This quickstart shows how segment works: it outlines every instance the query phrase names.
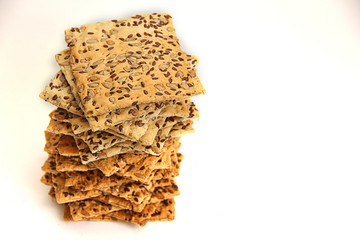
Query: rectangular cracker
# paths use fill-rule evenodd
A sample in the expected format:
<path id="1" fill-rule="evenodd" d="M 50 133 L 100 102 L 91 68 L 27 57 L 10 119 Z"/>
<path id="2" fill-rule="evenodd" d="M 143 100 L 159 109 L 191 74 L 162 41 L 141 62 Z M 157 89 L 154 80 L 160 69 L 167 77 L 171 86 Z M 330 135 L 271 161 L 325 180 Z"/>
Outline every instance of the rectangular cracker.
<path id="1" fill-rule="evenodd" d="M 90 200 L 95 200 L 106 204 L 118 207 L 122 209 L 126 209 L 138 212 L 142 211 L 145 206 L 147 203 L 143 202 L 145 203 L 138 204 L 130 201 L 124 198 L 118 197 L 111 195 L 100 195 L 102 196 L 95 197 Z"/>
<path id="2" fill-rule="evenodd" d="M 57 134 L 62 134 L 67 135 L 74 136 L 71 126 L 72 125 L 66 122 L 60 122 L 56 120 L 50 119 L 49 123 L 46 129 L 47 132 L 51 132 Z"/>
<path id="3" fill-rule="evenodd" d="M 118 220 L 126 220 L 124 217 L 124 213 L 128 213 L 130 215 L 128 220 L 136 222 L 141 225 L 145 225 L 149 221 L 153 221 L 168 220 L 173 219 L 175 210 L 174 205 L 174 199 L 170 198 L 157 202 L 148 204 L 139 212 L 137 212 L 130 210 L 103 203 L 95 200 L 89 200 L 78 203 L 75 202 L 67 204 L 68 208 L 66 212 L 71 215 L 73 221 L 79 221 L 91 219 L 96 219 L 96 217 L 105 216 L 112 216 Z"/>
<path id="4" fill-rule="evenodd" d="M 161 151 L 170 132 L 173 126 L 170 126 L 159 130 L 157 135 L 152 145 L 150 146 L 145 146 L 138 142 L 126 141 L 118 143 L 112 146 L 111 147 L 95 153 L 92 153 L 88 145 L 82 140 L 78 138 L 75 138 L 76 143 L 78 148 L 81 159 L 84 164 L 116 155 L 132 151 L 136 151 L 143 152 L 153 155 L 160 155 Z"/>
<path id="5" fill-rule="evenodd" d="M 111 188 L 107 187 L 102 189 L 90 189 L 85 191 L 81 190 L 78 189 L 72 186 L 65 186 L 66 178 L 66 177 L 65 173 L 59 173 L 55 174 L 52 174 L 52 180 L 55 192 L 55 198 L 57 202 L 57 203 L 61 204 L 71 202 L 78 201 L 95 197 L 102 195 L 104 190 L 108 191 L 109 193 L 110 189 Z M 139 194 L 139 190 L 135 189 L 135 186 L 131 189 L 135 194 Z M 151 194 L 147 192 L 146 195 L 147 195 Z M 125 195 L 127 194 L 122 194 Z"/>
<path id="6" fill-rule="evenodd" d="M 96 116 L 90 116 L 86 117 L 92 130 L 102 130 L 113 127 L 118 127 L 120 123 L 136 118 L 143 116 L 152 118 L 160 116 L 161 117 L 166 117 L 175 116 L 189 118 L 199 118 L 199 113 L 194 103 L 189 99 L 184 100 L 175 100 L 162 102 L 152 103 L 136 104 L 133 106 L 127 108 L 117 109 L 111 112 L 102 115 Z M 134 120 L 136 121 L 140 119 Z M 112 128 L 114 131 L 116 130 Z"/>
<path id="7" fill-rule="evenodd" d="M 82 164 L 81 165 L 81 161 L 80 157 L 67 157 L 60 155 L 56 155 L 55 157 L 56 167 L 56 171 L 61 172 L 76 171 L 83 172 L 91 170 L 97 169 L 96 166 L 90 163 L 86 165 Z"/>
<path id="8" fill-rule="evenodd" d="M 169 164 L 167 159 L 162 160 L 162 156 L 154 156 L 143 153 L 142 154 L 132 153 L 126 153 L 118 156 L 120 157 L 112 157 L 92 162 L 105 176 L 110 176 L 114 174 L 123 174 L 128 171 L 128 177 L 133 178 L 140 174 L 143 174 L 143 172 L 139 173 L 136 173 L 137 168 L 142 170 L 151 169 L 149 170 L 165 168 Z M 134 159 L 138 160 L 137 162 L 127 163 L 128 160 L 132 160 Z M 162 165 L 156 163 L 161 160 Z M 141 179 L 135 178 L 139 181 Z M 142 176 L 137 176 L 140 178 Z"/>
<path id="9" fill-rule="evenodd" d="M 79 189 L 81 191 L 87 191 L 91 190 L 96 189 L 102 190 L 104 193 L 113 195 L 114 196 L 121 197 L 133 202 L 140 203 L 147 202 L 152 196 L 155 201 L 160 199 L 160 200 L 171 197 L 178 196 L 180 193 L 176 184 L 173 180 L 155 181 L 150 184 L 145 184 L 135 181 L 130 180 L 126 178 L 113 175 L 109 177 L 105 177 L 97 171 L 90 171 L 88 172 L 70 172 L 66 173 L 64 184 L 65 187 L 71 187 L 75 189 Z"/>
<path id="10" fill-rule="evenodd" d="M 164 102 L 156 103 L 151 103 L 135 104 L 129 107 L 125 108 L 118 109 L 111 111 L 111 112 L 96 116 L 87 116 L 86 118 L 88 121 L 92 130 L 102 130 L 106 129 L 110 127 L 117 127 L 121 123 L 131 120 L 135 118 L 148 118 L 157 117 L 160 112 L 162 107 L 172 104 L 169 100 Z"/>
<path id="11" fill-rule="evenodd" d="M 78 116 L 58 107 L 56 110 L 52 111 L 49 115 L 51 119 L 60 122 L 67 123 L 67 126 L 71 127 L 73 134 L 79 137 L 85 134 L 91 137 L 96 136 L 95 134 L 101 133 L 104 131 L 91 131 L 90 125 L 84 117 Z M 119 138 L 125 138 L 129 140 L 138 140 L 147 130 L 147 123 L 153 120 L 151 119 L 146 119 L 146 123 L 142 118 L 136 118 L 130 121 L 126 121 L 112 128 L 112 130 L 106 128 L 105 132 L 115 135 Z"/>
<path id="12" fill-rule="evenodd" d="M 159 221 L 174 220 L 175 216 L 175 203 L 174 199 L 168 199 L 158 203 L 150 204 L 144 209 L 140 212 L 136 212 L 129 210 L 120 210 L 101 215 L 96 216 L 92 217 L 85 217 L 78 220 L 79 221 L 120 221 L 120 222 L 124 221 L 137 224 L 141 226 L 145 226 L 149 221 Z M 64 221 L 70 221 L 74 220 L 71 214 L 70 207 L 65 203 L 64 212 Z"/>
<path id="13" fill-rule="evenodd" d="M 171 197 L 174 197 L 180 195 L 180 192 L 177 185 L 172 179 L 170 185 L 163 186 L 159 183 L 155 181 L 149 186 L 150 188 L 148 189 L 144 187 L 138 187 L 141 186 L 138 182 L 131 182 L 118 186 L 113 186 L 109 188 L 103 189 L 103 192 L 110 195 L 124 198 L 134 203 L 138 204 L 150 202 L 152 197 L 154 202 Z"/>
<path id="14" fill-rule="evenodd" d="M 175 216 L 175 202 L 173 198 L 167 199 L 157 203 L 149 204 L 139 213 L 126 210 L 114 211 L 109 215 L 119 220 L 137 223 L 141 226 L 145 226 L 149 221 L 159 221 L 174 220 Z"/>
<path id="15" fill-rule="evenodd" d="M 112 134 L 108 132 L 102 131 L 98 131 L 94 132 L 90 130 L 85 132 L 75 135 L 76 138 L 80 139 L 85 142 L 88 146 L 90 151 L 93 153 L 95 153 L 109 148 L 116 144 L 121 143 L 127 141 L 129 141 L 129 138 L 125 136 L 120 136 Z"/>
<path id="16" fill-rule="evenodd" d="M 138 182 L 129 181 L 125 181 L 121 183 L 116 183 L 120 185 L 111 186 L 111 184 L 108 185 L 100 183 L 108 183 L 107 179 L 98 180 L 100 184 L 92 184 L 92 187 L 83 188 L 84 185 L 80 186 L 79 185 L 69 186 L 67 182 L 68 179 L 66 173 L 58 173 L 56 174 L 51 174 L 51 181 L 43 179 L 44 183 L 48 185 L 52 182 L 55 190 L 55 196 L 56 200 L 59 204 L 87 199 L 100 196 L 104 194 L 111 195 L 121 198 L 123 198 L 135 204 L 148 203 L 153 196 L 153 202 L 159 201 L 165 198 L 178 196 L 180 193 L 176 184 L 173 180 L 167 181 L 165 185 L 160 182 L 155 182 L 151 185 L 147 186 Z M 87 180 L 86 178 L 86 182 L 91 184 L 93 179 Z M 79 176 L 76 176 L 77 179 L 75 184 L 79 183 Z"/>
<path id="17" fill-rule="evenodd" d="M 87 191 L 93 189 L 103 189 L 108 187 L 122 185 L 133 181 L 127 178 L 121 176 L 115 175 L 110 176 L 106 177 L 98 170 L 92 170 L 84 172 L 65 172 L 65 176 L 64 187 L 72 187 L 79 190 L 83 191 Z"/>
<path id="18" fill-rule="evenodd" d="M 49 191 L 48 195 L 53 199 L 55 200 L 56 196 L 55 198 L 55 189 L 53 186 Z"/>
<path id="19" fill-rule="evenodd" d="M 171 153 L 171 163 L 170 167 L 166 168 L 160 168 L 162 167 L 157 168 L 157 166 L 153 169 L 143 168 L 141 167 L 127 166 L 123 169 L 120 171 L 115 172 L 114 174 L 127 177 L 135 181 L 138 181 L 142 183 L 149 184 L 155 180 L 166 178 L 173 178 L 179 175 L 179 171 L 177 166 L 179 166 L 179 164 L 176 160 L 175 162 L 173 157 L 177 155 L 175 153 Z M 174 165 L 174 163 L 177 163 L 177 165 Z"/>
<path id="20" fill-rule="evenodd" d="M 71 187 L 60 187 L 56 188 L 55 186 L 55 198 L 58 204 L 62 204 L 71 202 L 78 201 L 102 195 L 102 191 L 97 189 L 93 189 L 88 191 L 80 191 Z"/>
<path id="21" fill-rule="evenodd" d="M 49 154 L 48 158 L 45 162 L 42 167 L 42 171 L 56 174 L 59 172 L 71 172 L 73 171 L 84 172 L 97 169 L 92 163 L 86 165 L 82 164 L 81 165 L 81 161 L 79 157 L 67 157 L 56 154 Z"/>
<path id="22" fill-rule="evenodd" d="M 173 198 L 179 195 L 180 193 L 178 190 L 177 185 L 175 188 L 175 185 L 171 185 L 172 181 L 171 179 L 161 179 L 160 181 L 155 184 L 159 185 L 157 186 L 155 191 L 153 191 L 149 201 L 138 204 L 130 201 L 124 198 L 118 197 L 111 195 L 103 195 L 89 199 L 90 200 L 95 200 L 106 204 L 115 206 L 119 207 L 123 209 L 128 209 L 133 211 L 138 212 L 142 211 L 147 204 L 159 202 L 165 199 Z M 167 192 L 164 194 L 160 193 L 162 192 Z M 87 200 L 82 200 L 85 201 L 89 201 Z"/>
<path id="23" fill-rule="evenodd" d="M 54 188 L 55 193 L 55 198 L 57 202 L 57 203 L 61 204 L 69 202 L 77 201 L 90 198 L 98 196 L 102 194 L 102 191 L 97 189 L 93 189 L 88 191 L 80 191 L 71 187 L 66 187 L 64 186 L 65 182 L 65 174 L 63 173 L 58 173 L 56 174 L 52 174 L 52 180 Z"/>
<path id="24" fill-rule="evenodd" d="M 76 85 L 76 78 L 73 76 L 69 60 L 70 56 L 70 48 L 69 50 L 68 48 L 55 55 L 55 58 L 63 73 L 65 78 L 68 83 L 75 100 L 78 105 L 81 109 L 83 112 L 84 110 L 83 106 L 81 103 L 80 98 L 77 92 Z"/>
<path id="25" fill-rule="evenodd" d="M 75 78 L 78 92 L 85 111 L 85 116 L 94 116 L 103 114 L 119 108 L 124 108 L 139 103 L 155 102 L 185 98 L 204 93 L 205 89 L 196 75 L 196 71 L 188 71 L 190 65 L 181 49 L 169 14 L 146 14 L 127 18 L 100 23 L 83 25 L 79 28 L 72 28 L 65 31 L 65 40 L 71 50 L 70 64 Z M 92 84 L 95 80 L 96 84 Z"/>
<path id="26" fill-rule="evenodd" d="M 119 197 L 123 197 L 131 201 L 136 201 L 137 203 L 141 203 L 145 200 L 150 199 L 151 193 L 147 188 L 151 188 L 152 185 L 147 186 L 141 183 L 130 180 L 126 178 L 115 175 L 109 177 L 105 177 L 100 171 L 96 170 L 89 171 L 85 172 L 65 172 L 63 173 L 59 172 L 57 173 L 52 170 L 52 181 L 54 185 L 56 192 L 60 189 L 67 189 L 78 190 L 81 192 L 80 197 L 83 198 L 84 193 L 93 191 L 94 190 L 101 190 L 109 194 L 115 194 Z M 70 192 L 66 191 L 72 198 L 78 196 L 75 191 Z M 99 192 L 95 192 L 95 194 L 99 195 Z M 58 196 L 56 193 L 56 199 Z"/>
<path id="27" fill-rule="evenodd" d="M 114 156 L 115 155 L 125 153 L 132 151 L 136 148 L 136 150 L 140 149 L 140 151 L 146 147 L 131 141 L 126 141 L 115 144 L 108 148 L 94 153 L 92 153 L 88 145 L 81 139 L 72 137 L 68 127 L 63 128 L 59 129 L 52 128 L 48 128 L 48 130 L 55 131 L 51 133 L 54 135 L 60 134 L 61 136 L 58 144 L 57 149 L 60 155 L 69 156 L 80 156 L 84 164 L 101 159 Z M 53 143 L 49 143 L 48 145 L 55 144 Z M 64 135 L 68 133 L 70 135 Z"/>
<path id="28" fill-rule="evenodd" d="M 166 196 L 173 196 L 165 198 L 161 194 L 161 198 L 153 197 L 148 203 L 144 204 L 135 204 L 123 198 L 119 198 L 109 195 L 104 195 L 97 197 L 85 200 L 74 202 L 68 203 L 73 220 L 80 220 L 86 218 L 112 213 L 112 212 L 127 209 L 125 210 L 130 210 L 136 212 L 141 212 L 145 209 L 148 209 L 150 204 L 151 205 L 159 204 L 166 199 L 173 199 L 174 194 L 169 194 Z M 117 204 L 109 204 L 109 198 L 114 198 L 118 199 L 113 201 Z M 168 191 L 165 188 L 164 191 Z M 159 195 L 158 193 L 155 194 Z M 168 190 L 171 191 L 171 189 Z"/>
<path id="29" fill-rule="evenodd" d="M 79 152 L 75 141 L 73 137 L 71 136 L 60 134 L 53 133 L 51 132 L 45 131 L 46 142 L 45 146 L 44 151 L 50 154 L 59 154 L 63 156 L 67 156 L 70 157 L 75 156 L 79 156 Z"/>
<path id="30" fill-rule="evenodd" d="M 55 75 L 51 80 L 50 82 L 40 94 L 39 97 L 52 104 L 55 106 L 65 109 L 70 112 L 75 113 L 73 114 L 83 115 L 83 113 L 81 109 L 78 105 L 72 93 L 69 85 L 65 78 L 65 77 L 62 71 L 58 71 Z"/>
<path id="31" fill-rule="evenodd" d="M 49 172 L 47 172 L 41 177 L 40 182 L 42 183 L 49 186 L 53 186 L 52 178 L 52 174 Z"/>
<path id="32" fill-rule="evenodd" d="M 145 115 L 163 106 L 169 106 L 169 104 L 175 105 L 175 101 L 164 101 L 166 102 L 155 103 L 141 104 L 137 104 L 133 106 L 127 108 L 117 109 L 109 113 L 101 115 L 94 117 L 89 116 L 87 119 L 89 121 L 93 131 L 102 130 L 106 128 L 106 126 L 114 126 L 121 122 L 140 116 Z M 69 85 L 71 91 L 79 107 L 83 110 L 83 107 L 81 103 L 80 99 L 76 90 L 76 79 L 72 73 L 69 58 L 70 60 L 70 49 L 65 49 L 60 53 L 55 56 L 56 60 L 58 63 Z M 190 64 L 189 71 L 194 69 L 198 61 L 198 57 L 183 53 Z M 178 108 L 174 113 L 181 114 Z M 184 101 L 180 101 L 176 103 L 181 103 Z M 165 114 L 165 116 L 171 116 Z M 156 114 L 152 115 L 156 117 Z M 83 119 L 86 121 L 86 118 Z M 191 110 L 190 115 L 191 117 Z"/>
<path id="33" fill-rule="evenodd" d="M 47 159 L 44 163 L 42 167 L 41 168 L 42 171 L 52 173 L 57 173 L 56 166 L 56 161 L 55 163 L 56 155 L 50 154 L 49 155 Z"/>
<path id="34" fill-rule="evenodd" d="M 192 128 L 193 122 L 192 120 L 185 120 L 187 121 L 179 122 L 173 126 L 169 133 L 169 136 L 173 137 L 171 138 L 176 138 L 181 137 L 189 133 L 193 133 L 195 131 L 193 127 Z"/>
<path id="35" fill-rule="evenodd" d="M 174 178 L 178 176 L 179 174 L 180 169 L 180 165 L 184 158 L 184 156 L 180 153 L 172 153 L 171 158 L 171 164 L 172 164 L 170 169 L 159 169 L 155 170 L 152 177 L 152 181 L 158 180 L 161 179 Z"/>
<path id="36" fill-rule="evenodd" d="M 44 131 L 45 139 L 46 143 L 45 144 L 44 151 L 48 153 L 49 154 L 58 154 L 57 146 L 61 137 L 61 135 L 59 134 L 55 134 L 50 132 Z"/>
<path id="37" fill-rule="evenodd" d="M 120 206 L 115 206 L 91 199 L 87 200 L 86 200 L 68 203 L 69 210 L 73 220 L 77 221 L 81 220 L 85 218 L 98 216 L 101 215 L 106 214 L 123 209 L 125 209 Z"/>
<path id="38" fill-rule="evenodd" d="M 144 168 L 151 169 L 157 169 L 170 168 L 171 164 L 171 153 L 175 151 L 174 145 L 178 145 L 177 144 L 178 139 L 173 141 L 167 141 L 163 149 L 163 150 L 159 156 L 150 155 L 145 153 L 138 152 L 122 154 L 115 157 L 112 157 L 101 160 L 95 161 L 92 163 L 106 176 L 110 176 L 115 173 L 123 173 L 127 171 L 125 169 L 129 170 L 129 166 L 132 166 L 133 170 Z"/>
<path id="39" fill-rule="evenodd" d="M 120 137 L 104 131 L 93 132 L 89 130 L 85 132 L 77 134 L 74 134 L 71 124 L 67 122 L 62 122 L 52 119 L 51 118 L 46 130 L 46 131 L 51 132 L 57 134 L 62 134 L 66 135 L 73 136 L 80 139 L 86 143 L 89 148 L 89 150 L 93 153 L 103 150 L 112 146 L 118 143 L 126 141 L 128 139 L 125 137 Z"/>
<path id="40" fill-rule="evenodd" d="M 63 156 L 67 156 L 71 157 L 72 156 L 79 156 L 79 152 L 75 140 L 74 142 L 74 138 L 71 136 L 65 135 L 61 135 L 61 136 L 57 145 L 57 150 L 59 154 Z"/>
<path id="41" fill-rule="evenodd" d="M 76 145 L 83 164 L 85 164 L 102 159 L 103 159 L 114 156 L 120 154 L 126 153 L 132 151 L 132 149 L 128 146 L 132 143 L 131 141 L 127 141 L 123 143 L 118 143 L 107 149 L 104 149 L 95 153 L 92 153 L 88 145 L 82 140 L 78 138 L 75 138 Z"/>
<path id="42" fill-rule="evenodd" d="M 78 134 L 87 131 L 91 129 L 89 124 L 87 120 L 83 117 L 72 113 L 67 111 L 67 110 L 61 108 L 57 108 L 50 113 L 49 116 L 51 119 L 56 120 L 62 122 L 70 123 L 74 134 Z"/>

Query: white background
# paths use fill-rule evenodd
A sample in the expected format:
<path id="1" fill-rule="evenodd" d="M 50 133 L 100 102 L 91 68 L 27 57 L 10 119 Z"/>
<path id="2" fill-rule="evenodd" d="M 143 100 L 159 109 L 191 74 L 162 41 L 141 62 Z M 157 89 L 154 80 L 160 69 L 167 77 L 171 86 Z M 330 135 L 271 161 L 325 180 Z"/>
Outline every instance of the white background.
<path id="1" fill-rule="evenodd" d="M 182 239 L 203 239 L 213 237 L 227 239 L 360 239 L 360 67 L 360 2 L 355 0 L 320 0 L 190 1 L 89 1 L 17 1 L 0 1 L 0 135 L 1 235 L 11 234 L 12 238 L 51 239 Z M 54 55 L 66 47 L 63 33 L 65 29 L 83 24 L 120 18 L 142 13 L 165 12 L 171 13 L 183 51 L 199 56 L 198 74 L 207 90 L 207 94 L 194 99 L 201 113 L 200 122 L 195 126 L 196 133 L 184 136 L 181 151 L 186 157 L 177 180 L 182 194 L 176 198 L 176 219 L 171 222 L 150 223 L 143 228 L 130 224 L 102 222 L 63 222 L 61 209 L 47 194 L 50 188 L 40 183 L 41 167 L 47 156 L 43 151 L 44 141 L 43 131 L 49 122 L 48 114 L 54 107 L 37 97 L 58 69 Z"/>

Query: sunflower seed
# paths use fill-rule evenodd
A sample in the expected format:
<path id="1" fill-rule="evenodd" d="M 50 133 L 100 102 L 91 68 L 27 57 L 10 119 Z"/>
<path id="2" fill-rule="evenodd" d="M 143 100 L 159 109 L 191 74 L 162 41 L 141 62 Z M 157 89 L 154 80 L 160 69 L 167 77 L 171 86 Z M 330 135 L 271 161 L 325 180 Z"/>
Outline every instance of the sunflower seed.
<path id="1" fill-rule="evenodd" d="M 106 88 L 109 89 L 112 87 L 112 84 L 108 82 L 105 82 L 101 84 Z"/>
<path id="2" fill-rule="evenodd" d="M 107 59 L 111 60 L 112 59 L 113 59 L 118 55 L 114 54 L 112 54 L 108 56 Z"/>
<path id="3" fill-rule="evenodd" d="M 196 75 L 196 71 L 194 70 L 190 70 L 189 73 L 190 77 L 195 77 Z"/>
<path id="4" fill-rule="evenodd" d="M 141 54 L 135 53 L 131 56 L 138 59 L 140 59 L 142 57 Z"/>
<path id="5" fill-rule="evenodd" d="M 145 72 L 147 72 L 149 70 L 149 66 L 147 65 L 143 65 L 142 67 L 142 71 Z"/>
<path id="6" fill-rule="evenodd" d="M 163 84 L 155 84 L 154 86 L 157 90 L 161 91 L 165 90 L 165 88 Z"/>
<path id="7" fill-rule="evenodd" d="M 141 89 L 143 87 L 140 85 L 135 85 L 135 87 L 134 85 L 132 89 L 135 90 Z"/>
<path id="8" fill-rule="evenodd" d="M 131 73 L 130 76 L 134 77 L 135 76 L 139 76 L 143 74 L 139 72 L 134 72 L 136 73 Z"/>
<path id="9" fill-rule="evenodd" d="M 112 40 L 107 40 L 106 43 L 110 45 L 114 45 L 116 43 Z"/>
<path id="10" fill-rule="evenodd" d="M 95 96 L 95 92 L 91 89 L 88 89 L 88 96 L 89 98 L 93 98 Z"/>
<path id="11" fill-rule="evenodd" d="M 96 83 L 90 83 L 89 82 L 88 87 L 93 88 L 95 88 L 100 84 Z"/>
<path id="12" fill-rule="evenodd" d="M 83 84 L 82 84 L 78 86 L 78 92 L 81 93 L 83 92 L 85 88 Z"/>
<path id="13" fill-rule="evenodd" d="M 96 81 L 100 79 L 96 76 L 92 76 L 88 79 L 91 81 Z"/>
<path id="14" fill-rule="evenodd" d="M 70 62 L 68 61 L 64 62 L 58 64 L 61 66 L 69 66 L 70 64 Z"/>
<path id="15" fill-rule="evenodd" d="M 89 44 L 97 43 L 99 41 L 96 39 L 89 39 L 85 42 Z"/>
<path id="16" fill-rule="evenodd" d="M 116 59 L 117 60 L 122 60 L 125 56 L 125 54 L 121 54 L 117 56 Z"/>
<path id="17" fill-rule="evenodd" d="M 132 70 L 132 69 L 128 67 L 124 67 L 124 70 L 127 72 L 131 72 Z"/>
<path id="18" fill-rule="evenodd" d="M 185 82 L 182 82 L 181 85 L 182 88 L 186 90 L 189 89 L 188 83 L 187 85 Z"/>
<path id="19" fill-rule="evenodd" d="M 105 75 L 109 74 L 109 71 L 105 70 L 102 71 L 98 73 L 101 75 Z"/>
<path id="20" fill-rule="evenodd" d="M 173 83 L 167 83 L 166 86 L 173 89 L 177 88 L 177 85 Z"/>
<path id="21" fill-rule="evenodd" d="M 169 66 L 165 64 L 161 64 L 159 67 L 160 70 L 162 71 L 166 71 L 168 67 Z"/>
<path id="22" fill-rule="evenodd" d="M 118 65 L 120 63 L 116 62 L 112 62 L 110 63 L 106 63 L 105 66 L 110 67 L 114 67 Z"/>

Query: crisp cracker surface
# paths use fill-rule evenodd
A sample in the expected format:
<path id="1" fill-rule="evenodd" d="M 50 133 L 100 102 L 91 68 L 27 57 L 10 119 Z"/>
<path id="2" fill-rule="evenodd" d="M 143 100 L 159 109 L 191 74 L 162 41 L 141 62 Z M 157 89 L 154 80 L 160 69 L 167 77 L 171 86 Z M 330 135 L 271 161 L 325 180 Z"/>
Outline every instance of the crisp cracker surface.
<path id="1" fill-rule="evenodd" d="M 71 50 L 70 64 L 75 78 L 78 92 L 85 111 L 85 116 L 91 116 L 103 114 L 119 108 L 123 108 L 140 103 L 155 102 L 176 99 L 188 98 L 206 92 L 187 58 L 187 54 L 182 52 L 173 26 L 171 16 L 167 14 L 145 14 L 112 21 L 84 25 L 79 28 L 72 28 L 65 31 L 65 39 Z"/>

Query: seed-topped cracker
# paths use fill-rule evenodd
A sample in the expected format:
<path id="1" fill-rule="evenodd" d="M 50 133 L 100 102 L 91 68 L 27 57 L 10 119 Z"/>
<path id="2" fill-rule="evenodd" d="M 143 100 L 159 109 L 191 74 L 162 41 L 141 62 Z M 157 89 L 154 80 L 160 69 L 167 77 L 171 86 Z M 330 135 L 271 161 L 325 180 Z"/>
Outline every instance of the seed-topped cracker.
<path id="1" fill-rule="evenodd" d="M 175 214 L 175 202 L 173 198 L 169 199 L 166 199 L 160 202 L 149 204 L 140 212 L 135 212 L 127 210 L 121 210 L 113 212 L 109 215 L 119 220 L 137 223 L 141 226 L 145 226 L 149 221 L 165 221 L 174 220 Z"/>
<path id="2" fill-rule="evenodd" d="M 84 113 L 83 112 L 77 103 L 71 91 L 71 89 L 62 71 L 58 71 L 55 75 L 51 80 L 49 84 L 45 87 L 44 91 L 40 93 L 39 97 L 52 104 L 59 107 L 67 110 L 75 114 L 81 115 Z"/>
<path id="3" fill-rule="evenodd" d="M 158 13 L 141 15 L 100 23 L 89 24 L 65 30 L 65 40 L 71 50 L 70 64 L 76 81 L 77 90 L 84 108 L 86 116 L 94 116 L 103 114 L 119 108 L 123 108 L 140 103 L 156 102 L 169 100 L 187 98 L 206 92 L 197 76 L 195 70 L 190 71 L 191 65 L 187 60 L 186 54 L 182 53 L 172 22 L 171 15 Z"/>
<path id="4" fill-rule="evenodd" d="M 173 198 L 171 198 L 156 203 L 152 203 L 145 206 L 143 210 L 139 212 L 134 211 L 125 209 L 113 211 L 111 206 L 103 204 L 96 207 L 101 208 L 98 210 L 104 212 L 109 211 L 106 214 L 98 215 L 94 209 L 91 209 L 91 204 L 85 208 L 87 205 L 83 206 L 84 211 L 82 211 L 79 215 L 77 210 L 76 212 L 76 216 L 74 220 L 71 209 L 69 204 L 65 204 L 64 213 L 64 221 L 69 221 L 124 221 L 137 224 L 141 226 L 145 226 L 149 221 L 165 221 L 174 220 L 175 216 L 175 202 Z M 92 212 L 97 216 L 90 216 Z M 81 205 L 78 209 L 82 209 Z"/>
<path id="5" fill-rule="evenodd" d="M 83 111 L 84 109 L 82 104 L 80 100 L 80 96 L 78 94 L 76 87 L 76 78 L 73 76 L 69 60 L 70 56 L 70 49 L 67 48 L 61 52 L 55 55 L 55 58 L 63 73 L 65 78 L 68 83 L 75 100 L 78 105 L 82 110 Z"/>
<path id="6" fill-rule="evenodd" d="M 63 172 L 76 171 L 83 172 L 96 169 L 97 167 L 91 163 L 84 165 L 85 164 L 81 164 L 81 160 L 80 157 L 67 157 L 60 155 L 56 155 L 55 158 L 56 166 L 56 170 L 59 172 Z"/>
<path id="7" fill-rule="evenodd" d="M 71 124 L 71 127 L 74 134 L 78 134 L 82 133 L 91 129 L 89 124 L 87 120 L 83 117 L 72 113 L 67 111 L 67 110 L 60 108 L 56 108 L 58 109 L 53 110 L 49 115 L 50 118 L 61 122 L 66 122 Z"/>
<path id="8" fill-rule="evenodd" d="M 166 101 L 162 102 L 137 104 L 127 108 L 117 109 L 113 111 L 106 114 L 95 116 L 90 116 L 86 117 L 89 123 L 92 130 L 102 130 L 113 127 L 119 127 L 122 122 L 134 119 L 134 121 L 142 120 L 136 118 L 143 116 L 146 118 L 150 117 L 153 118 L 159 116 L 163 117 L 174 116 L 189 118 L 198 118 L 199 114 L 194 103 L 188 99 L 183 100 L 178 100 Z"/>

